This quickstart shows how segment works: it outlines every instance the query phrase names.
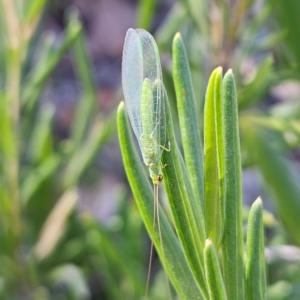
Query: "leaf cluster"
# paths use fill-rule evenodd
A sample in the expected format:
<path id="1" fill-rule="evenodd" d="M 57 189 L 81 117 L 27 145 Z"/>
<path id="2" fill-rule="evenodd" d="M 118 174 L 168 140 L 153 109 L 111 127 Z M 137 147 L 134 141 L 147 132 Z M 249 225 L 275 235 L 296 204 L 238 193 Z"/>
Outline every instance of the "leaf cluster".
<path id="1" fill-rule="evenodd" d="M 218 68 L 212 73 L 207 88 L 204 117 L 204 143 L 202 147 L 195 106 L 194 95 L 186 52 L 180 35 L 176 34 L 173 43 L 173 77 L 175 88 L 183 151 L 182 155 L 176 142 L 169 103 L 166 102 L 167 134 L 171 149 L 163 153 L 162 159 L 164 182 L 171 214 L 171 220 L 166 217 L 161 208 L 160 215 L 160 223 L 162 234 L 162 241 L 160 241 L 158 229 L 153 232 L 153 196 L 151 186 L 136 152 L 123 102 L 120 104 L 118 114 L 118 129 L 122 155 L 127 176 L 145 225 L 160 256 L 161 261 L 176 291 L 181 299 L 255 299 L 264 299 L 265 293 L 264 239 L 262 223 L 262 208 L 261 201 L 257 200 L 251 209 L 247 237 L 247 259 L 244 263 L 244 244 L 242 222 L 242 197 L 241 166 L 237 101 L 234 79 L 231 69 L 222 77 L 222 69 Z M 219 249 L 221 256 L 217 255 Z"/>

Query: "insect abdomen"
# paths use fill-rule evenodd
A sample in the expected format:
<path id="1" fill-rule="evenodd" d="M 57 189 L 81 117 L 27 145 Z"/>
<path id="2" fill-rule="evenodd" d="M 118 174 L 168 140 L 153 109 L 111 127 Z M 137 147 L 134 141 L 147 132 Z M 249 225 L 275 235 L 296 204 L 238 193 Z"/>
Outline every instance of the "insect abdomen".
<path id="1" fill-rule="evenodd" d="M 142 90 L 141 109 L 141 118 L 142 130 L 142 134 L 145 138 L 145 139 L 149 136 L 150 136 L 153 130 L 153 104 L 152 85 L 150 79 L 146 78 L 145 78 L 143 82 Z"/>

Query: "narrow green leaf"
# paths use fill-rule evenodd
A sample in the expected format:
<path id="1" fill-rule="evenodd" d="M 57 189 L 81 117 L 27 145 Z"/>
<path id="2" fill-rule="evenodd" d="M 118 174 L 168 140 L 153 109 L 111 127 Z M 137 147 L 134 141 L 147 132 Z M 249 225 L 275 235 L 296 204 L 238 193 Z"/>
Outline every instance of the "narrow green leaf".
<path id="1" fill-rule="evenodd" d="M 44 8 L 46 0 L 30 0 L 28 1 L 26 1 L 25 5 L 26 5 L 25 9 L 24 20 L 26 23 L 30 24 L 36 20 L 41 14 Z"/>
<path id="2" fill-rule="evenodd" d="M 180 27 L 182 23 L 186 20 L 187 15 L 187 11 L 185 7 L 181 3 L 177 2 L 172 7 L 164 21 L 161 25 L 157 31 L 155 35 L 157 43 L 158 44 L 160 49 L 164 49 L 169 50 L 169 46 L 174 36 Z"/>
<path id="3" fill-rule="evenodd" d="M 8 246 L 7 251 L 17 251 L 13 248 L 18 246 L 21 226 L 20 221 L 20 205 L 18 189 L 19 181 L 19 145 L 18 126 L 16 126 L 16 122 L 12 103 L 8 93 L 7 96 L 0 91 L 0 161 L 1 159 L 0 168 L 0 183 L 3 190 L 3 198 L 0 198 L 1 204 L 5 206 L 5 210 L 4 221 L 6 223 L 1 226 L 9 225 L 10 229 L 4 228 L 5 233 L 8 233 Z"/>
<path id="4" fill-rule="evenodd" d="M 222 237 L 224 229 L 225 213 L 225 152 L 224 129 L 224 109 L 222 83 L 222 71 L 223 71 L 221 67 L 219 67 L 219 70 L 216 75 L 215 84 L 215 105 L 216 127 L 216 137 L 218 162 L 219 184 L 219 192 L 220 206 L 221 212 L 220 214 L 222 219 L 222 223 L 220 233 Z"/>
<path id="5" fill-rule="evenodd" d="M 195 99 L 188 61 L 183 42 L 179 33 L 177 33 L 174 38 L 173 43 L 173 76 L 176 94 L 178 113 L 179 117 L 181 134 L 185 160 L 194 193 L 200 206 L 200 212 L 203 220 L 204 200 L 203 185 L 203 155 L 202 146 L 196 111 Z"/>
<path id="6" fill-rule="evenodd" d="M 222 68 L 219 67 L 213 71 L 209 81 L 206 95 L 204 119 L 204 166 L 205 184 L 204 188 L 205 194 L 205 223 L 207 236 L 214 241 L 217 249 L 222 238 L 224 226 L 224 211 L 223 186 L 224 168 L 223 125 L 222 113 L 223 109 L 222 104 Z"/>
<path id="7" fill-rule="evenodd" d="M 55 154 L 53 154 L 39 164 L 37 168 L 30 171 L 30 174 L 27 175 L 24 180 L 21 184 L 20 191 L 20 197 L 23 205 L 27 205 L 27 202 L 31 199 L 42 184 L 46 180 L 50 177 L 55 175 L 54 173 L 58 168 L 61 162 L 61 157 Z"/>
<path id="8" fill-rule="evenodd" d="M 293 60 L 292 64 L 295 64 L 298 70 L 300 69 L 300 46 L 299 37 L 296 28 L 299 28 L 300 24 L 299 15 L 298 13 L 300 8 L 300 2 L 296 0 L 285 1 L 283 0 L 277 0 L 272 2 L 275 5 L 272 5 L 272 11 L 273 15 L 281 27 L 287 29 L 287 35 L 286 33 L 284 44 L 288 47 L 289 51 L 286 51 L 288 60 L 291 61 L 291 57 Z M 290 55 L 292 52 L 292 56 Z"/>
<path id="9" fill-rule="evenodd" d="M 151 29 L 151 25 L 153 20 L 155 11 L 158 1 L 156 0 L 139 0 L 139 2 L 137 14 L 137 28 L 142 28 L 146 30 L 150 30 Z"/>
<path id="10" fill-rule="evenodd" d="M 21 94 L 22 103 L 28 111 L 31 111 L 35 106 L 38 98 L 41 93 L 45 83 L 49 77 L 50 74 L 57 65 L 62 58 L 69 50 L 74 43 L 79 34 L 81 30 L 81 23 L 77 20 L 74 19 L 69 22 L 65 35 L 65 39 L 59 48 L 50 52 L 46 52 L 47 56 L 41 58 L 41 59 L 36 66 L 31 72 L 28 76 L 26 83 L 23 87 Z"/>
<path id="11" fill-rule="evenodd" d="M 7 192 L 7 188 L 8 187 L 4 186 L 3 182 L 0 182 L 0 210 L 1 228 L 2 226 L 1 233 L 1 246 L 0 251 L 2 258 L 10 256 L 12 257 L 15 252 L 15 248 L 17 243 L 17 241 L 14 237 L 14 230 L 15 230 L 14 226 L 12 226 L 13 219 L 10 217 L 12 213 L 13 209 L 13 204 L 14 204 L 11 200 Z"/>
<path id="12" fill-rule="evenodd" d="M 76 188 L 72 187 L 63 193 L 56 203 L 52 210 L 48 212 L 48 216 L 44 222 L 42 228 L 38 231 L 40 231 L 39 238 L 33 249 L 34 256 L 38 260 L 43 260 L 53 252 L 66 232 L 68 219 L 70 218 L 70 216 L 75 209 L 79 200 L 79 194 Z"/>
<path id="13" fill-rule="evenodd" d="M 294 241 L 299 247 L 300 243 L 300 237 L 299 232 L 300 222 L 299 218 L 300 204 L 299 200 L 300 190 L 300 175 L 294 164 L 283 156 L 275 147 L 279 140 L 277 135 L 271 134 L 273 132 L 261 130 L 263 128 L 254 126 L 251 122 L 247 128 L 245 140 L 247 144 L 247 148 L 251 149 L 249 153 L 255 164 L 261 172 L 267 186 L 274 195 L 271 199 L 273 200 L 276 209 L 283 222 Z"/>
<path id="14" fill-rule="evenodd" d="M 226 300 L 227 298 L 225 287 L 223 280 L 220 266 L 217 253 L 213 243 L 211 239 L 207 239 L 206 241 L 204 250 L 205 264 L 206 277 L 208 284 L 210 299 L 211 300 Z"/>
<path id="15" fill-rule="evenodd" d="M 146 282 L 143 277 L 141 264 L 137 265 L 136 262 L 132 256 L 132 249 L 122 247 L 122 252 L 118 246 L 113 241 L 109 232 L 94 220 L 92 216 L 87 215 L 82 219 L 83 225 L 88 231 L 88 237 L 87 241 L 90 246 L 96 251 L 97 255 L 101 256 L 105 256 L 106 260 L 109 262 L 110 268 L 114 267 L 123 273 L 127 280 L 134 286 L 135 291 L 140 297 L 144 294 L 146 286 Z M 120 285 L 115 287 L 120 293 Z M 113 270 L 107 270 L 107 272 L 111 271 Z M 105 277 L 109 275 L 104 274 Z"/>
<path id="16" fill-rule="evenodd" d="M 121 150 L 124 165 L 127 176 L 147 230 L 152 239 L 161 259 L 161 261 L 176 291 L 182 299 L 204 299 L 200 290 L 191 272 L 181 247 L 175 235 L 173 230 L 164 214 L 160 209 L 160 224 L 162 233 L 163 245 L 163 253 L 162 250 L 162 245 L 159 239 L 159 234 L 156 226 L 153 234 L 152 228 L 153 220 L 153 194 L 149 179 L 146 175 L 139 157 L 136 151 L 131 132 L 129 123 L 124 108 L 124 103 L 119 104 L 118 115 L 118 131 Z"/>
<path id="17" fill-rule="evenodd" d="M 0 92 L 0 133 L 1 131 L 0 140 L 0 146 L 1 154 L 3 157 L 3 163 L 6 164 L 6 162 L 10 160 L 13 156 L 17 156 L 18 154 L 17 147 L 18 147 L 16 142 L 17 140 L 14 130 L 13 125 L 12 119 L 10 115 L 9 103 L 8 99 L 5 95 Z M 8 170 L 3 170 L 6 171 L 10 171 Z"/>
<path id="18" fill-rule="evenodd" d="M 40 112 L 32 134 L 31 140 L 29 144 L 31 146 L 29 150 L 30 150 L 30 159 L 33 164 L 37 164 L 52 154 L 53 148 L 52 124 L 54 116 L 55 111 L 55 107 L 51 103 L 46 105 L 42 106 Z"/>
<path id="19" fill-rule="evenodd" d="M 207 33 L 208 29 L 208 6 L 206 1 L 192 0 L 180 0 L 181 3 L 186 6 L 187 9 L 193 21 L 197 27 L 198 30 L 203 33 Z"/>
<path id="20" fill-rule="evenodd" d="M 274 83 L 276 79 L 274 70 L 273 69 L 274 61 L 273 56 L 269 55 L 261 62 L 256 71 L 256 75 L 253 80 L 242 89 L 239 93 L 239 106 L 244 109 L 248 107 L 256 104 L 260 101 L 264 99 L 264 95 L 269 91 L 270 86 Z"/>
<path id="21" fill-rule="evenodd" d="M 266 272 L 265 268 L 264 245 L 263 216 L 262 200 L 259 197 L 253 204 L 251 208 L 248 221 L 247 242 L 247 251 L 246 274 L 247 300 L 254 300 L 259 299 L 263 300 L 266 299 Z"/>
<path id="22" fill-rule="evenodd" d="M 93 76 L 93 72 L 92 63 L 86 49 L 85 43 L 85 39 L 82 30 L 78 35 L 74 45 L 74 56 L 76 71 L 76 75 L 78 76 L 81 86 L 81 96 L 77 105 L 71 129 L 71 138 L 74 144 L 74 147 L 77 147 L 84 137 L 89 123 L 92 117 L 95 112 L 97 101 L 97 93 L 95 84 L 95 80 Z"/>
<path id="23" fill-rule="evenodd" d="M 204 296 L 208 296 L 205 278 L 204 262 L 203 251 L 206 237 L 204 225 L 200 215 L 199 206 L 193 192 L 186 166 L 185 166 L 177 144 L 175 138 L 169 103 L 166 101 L 166 114 L 168 139 L 170 143 L 170 151 L 164 151 L 162 157 L 162 161 L 165 166 L 163 169 L 164 179 L 164 184 L 167 194 L 174 222 L 175 228 L 194 276 L 199 285 Z"/>
<path id="24" fill-rule="evenodd" d="M 224 233 L 222 242 L 223 264 L 223 271 L 225 284 L 228 298 L 232 300 L 237 300 L 244 299 L 244 285 L 243 246 L 242 215 L 242 193 L 241 170 L 240 147 L 239 139 L 238 116 L 237 100 L 233 73 L 230 69 L 224 77 L 223 82 L 224 127 L 225 161 L 225 216 Z"/>
<path id="25" fill-rule="evenodd" d="M 95 121 L 84 144 L 80 146 L 72 156 L 69 162 L 63 175 L 63 184 L 64 188 L 76 185 L 81 176 L 91 163 L 98 152 L 101 148 L 108 140 L 112 135 L 114 131 L 115 127 L 115 115 L 109 117 L 109 119 L 104 121 L 102 117 L 98 116 Z"/>

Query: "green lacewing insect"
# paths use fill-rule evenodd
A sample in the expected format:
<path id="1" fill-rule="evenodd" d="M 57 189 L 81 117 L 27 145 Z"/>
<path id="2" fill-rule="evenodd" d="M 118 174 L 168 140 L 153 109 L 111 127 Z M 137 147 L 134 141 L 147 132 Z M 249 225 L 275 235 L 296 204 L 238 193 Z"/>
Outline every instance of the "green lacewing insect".
<path id="1" fill-rule="evenodd" d="M 158 49 L 153 37 L 147 31 L 140 29 L 129 29 L 126 35 L 123 53 L 122 72 L 122 82 L 126 106 L 130 121 L 134 132 L 137 138 L 142 154 L 144 162 L 149 169 L 150 175 L 154 185 L 158 184 L 162 181 L 161 170 L 161 156 L 166 144 L 166 132 L 165 103 L 167 95 L 162 80 L 162 74 Z"/>
<path id="2" fill-rule="evenodd" d="M 142 29 L 129 29 L 126 35 L 123 52 L 122 71 L 122 84 L 126 107 L 133 130 L 137 138 L 144 162 L 149 169 L 150 176 L 154 186 L 154 196 L 153 233 L 154 231 L 155 219 L 157 215 L 158 228 L 161 244 L 162 245 L 161 231 L 160 229 L 158 203 L 158 185 L 163 179 L 161 172 L 162 164 L 161 157 L 164 150 L 170 151 L 166 147 L 166 127 L 165 104 L 167 97 L 166 91 L 162 82 L 162 74 L 159 53 L 155 40 L 148 32 Z M 147 295 L 150 273 L 153 248 L 153 240 L 151 246 L 146 295 Z"/>

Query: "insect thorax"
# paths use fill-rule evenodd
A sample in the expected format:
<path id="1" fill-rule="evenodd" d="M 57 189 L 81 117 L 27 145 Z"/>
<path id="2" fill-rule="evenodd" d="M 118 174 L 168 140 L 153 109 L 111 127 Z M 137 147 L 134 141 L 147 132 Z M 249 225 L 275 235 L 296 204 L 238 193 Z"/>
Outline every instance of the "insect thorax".
<path id="1" fill-rule="evenodd" d="M 157 143 L 153 142 L 153 141 L 150 137 L 148 138 L 142 138 L 140 142 L 141 150 L 143 158 L 144 163 L 148 166 L 156 164 L 160 165 L 162 149 L 161 148 Z"/>

